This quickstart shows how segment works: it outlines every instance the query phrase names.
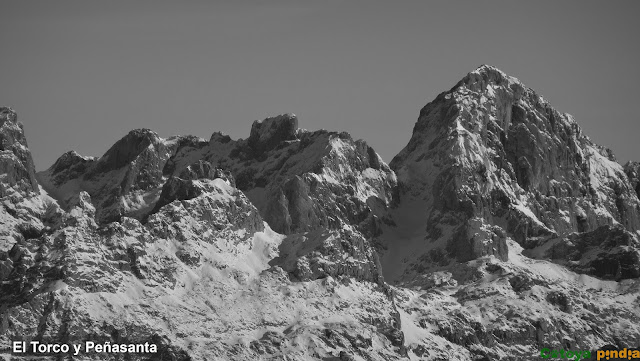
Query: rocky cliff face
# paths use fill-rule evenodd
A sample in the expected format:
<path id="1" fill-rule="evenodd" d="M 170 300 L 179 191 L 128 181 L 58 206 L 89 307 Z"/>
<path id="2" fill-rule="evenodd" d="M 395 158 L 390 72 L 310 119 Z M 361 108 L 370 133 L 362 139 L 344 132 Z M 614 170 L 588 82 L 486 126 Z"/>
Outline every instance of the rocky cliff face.
<path id="1" fill-rule="evenodd" d="M 0 173 L 3 177 L 0 183 L 0 195 L 5 196 L 12 192 L 9 187 L 18 192 L 28 192 L 39 194 L 39 190 L 35 175 L 35 169 L 31 154 L 28 148 L 22 125 L 17 120 L 17 113 L 10 108 L 6 107 L 0 107 Z"/>
<path id="2" fill-rule="evenodd" d="M 150 355 L 80 353 L 77 360 L 249 360 L 256 359 L 373 360 L 429 359 L 442 360 L 504 360 L 537 359 L 541 348 L 591 351 L 606 345 L 623 348 L 640 346 L 640 268 L 638 164 L 618 165 L 610 151 L 592 143 L 568 114 L 560 114 L 532 90 L 493 67 L 482 66 L 423 108 L 408 145 L 388 166 L 365 142 L 339 132 L 301 130 L 296 115 L 288 114 L 253 122 L 249 138 L 236 140 L 217 132 L 207 140 L 189 135 L 164 139 L 147 129 L 133 130 L 98 158 L 66 152 L 47 170 L 36 174 L 21 125 L 10 108 L 0 110 L 0 191 L 0 344 L 16 340 L 62 343 L 154 343 L 160 352 Z M 29 360 L 0 347 L 0 359 Z M 42 359 L 61 359 L 60 355 L 48 355 Z"/>

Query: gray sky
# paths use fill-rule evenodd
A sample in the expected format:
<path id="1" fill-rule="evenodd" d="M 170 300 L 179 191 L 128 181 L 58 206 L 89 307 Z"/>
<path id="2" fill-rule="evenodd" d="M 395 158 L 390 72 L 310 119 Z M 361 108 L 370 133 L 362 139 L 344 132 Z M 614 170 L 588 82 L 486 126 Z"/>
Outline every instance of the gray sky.
<path id="1" fill-rule="evenodd" d="M 298 114 L 301 128 L 345 131 L 365 140 L 388 162 L 408 141 L 420 109 L 441 92 L 449 89 L 468 72 L 485 63 L 494 65 L 538 91 L 560 111 L 572 113 L 592 139 L 613 149 L 621 161 L 640 160 L 639 72 L 640 1 L 255 1 L 54 1 L 0 1 L 0 104 L 15 107 L 24 125 L 38 171 L 47 168 L 67 149 L 98 157 L 132 128 L 149 127 L 164 137 L 176 134 L 192 134 L 207 138 L 216 130 L 238 138 L 248 137 L 252 120 L 289 112 Z"/>

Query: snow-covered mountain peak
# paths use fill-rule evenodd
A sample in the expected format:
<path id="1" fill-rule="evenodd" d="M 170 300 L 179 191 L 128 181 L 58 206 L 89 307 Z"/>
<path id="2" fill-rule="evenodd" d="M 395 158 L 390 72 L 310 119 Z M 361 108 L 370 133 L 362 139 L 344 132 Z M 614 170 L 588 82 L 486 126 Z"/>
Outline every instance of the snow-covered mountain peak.
<path id="1" fill-rule="evenodd" d="M 506 239 L 514 239 L 528 250 L 564 239 L 573 233 L 596 232 L 600 227 L 621 224 L 627 232 L 634 233 L 640 229 L 640 200 L 623 169 L 609 150 L 593 143 L 585 136 L 573 118 L 558 111 L 518 80 L 493 67 L 483 66 L 468 75 L 449 91 L 441 94 L 422 109 L 409 144 L 389 163 L 397 174 L 402 193 L 399 214 L 410 204 L 421 212 L 427 224 L 423 259 L 414 248 L 411 255 L 420 264 L 432 266 L 429 254 L 443 254 L 462 262 L 490 254 L 502 259 L 508 259 Z M 594 259 L 586 260 L 598 274 Z M 597 262 L 619 262 L 609 258 Z M 409 247 L 396 247 L 408 251 Z"/>

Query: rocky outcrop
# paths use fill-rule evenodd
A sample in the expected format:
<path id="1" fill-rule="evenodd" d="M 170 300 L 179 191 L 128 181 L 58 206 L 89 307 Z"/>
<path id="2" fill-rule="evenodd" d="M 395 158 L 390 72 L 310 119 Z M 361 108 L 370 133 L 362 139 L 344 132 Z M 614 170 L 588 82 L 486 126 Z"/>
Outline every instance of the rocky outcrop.
<path id="1" fill-rule="evenodd" d="M 258 212 L 242 192 L 233 187 L 229 181 L 223 178 L 192 180 L 184 180 L 175 178 L 166 182 L 160 201 L 148 219 L 147 226 L 156 234 L 164 238 L 177 239 L 183 242 L 185 247 L 190 247 L 199 241 L 216 244 L 218 238 L 223 238 L 227 242 L 233 242 L 237 243 L 251 238 L 255 233 L 264 231 L 264 223 Z"/>
<path id="2" fill-rule="evenodd" d="M 155 205 L 153 210 L 148 214 L 150 215 L 157 212 L 163 206 L 177 200 L 187 200 L 195 198 L 204 193 L 212 192 L 209 180 L 221 179 L 231 187 L 235 187 L 235 181 L 232 175 L 220 169 L 216 169 L 212 168 L 211 164 L 205 161 L 199 161 L 184 169 L 179 176 L 173 176 L 164 183 L 161 194 Z"/>
<path id="3" fill-rule="evenodd" d="M 380 264 L 377 254 L 370 243 L 358 232 L 351 229 L 345 229 L 340 231 L 320 230 L 303 234 L 291 235 L 285 239 L 279 248 L 279 256 L 271 261 L 271 265 L 280 267 L 291 274 L 296 281 L 308 281 L 322 278 L 346 276 L 354 279 L 372 282 L 381 285 L 385 285 Z"/>

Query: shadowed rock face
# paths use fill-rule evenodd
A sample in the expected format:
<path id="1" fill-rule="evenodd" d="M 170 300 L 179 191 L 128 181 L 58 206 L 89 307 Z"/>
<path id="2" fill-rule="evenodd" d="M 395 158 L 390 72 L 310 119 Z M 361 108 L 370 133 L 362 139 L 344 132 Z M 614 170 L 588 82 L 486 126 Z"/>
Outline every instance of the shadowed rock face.
<path id="1" fill-rule="evenodd" d="M 607 225 L 619 224 L 632 233 L 640 228 L 640 202 L 627 176 L 610 151 L 591 142 L 570 115 L 559 113 L 540 96 L 517 80 L 490 66 L 482 66 L 465 77 L 449 91 L 441 94 L 422 109 L 409 143 L 389 164 L 397 174 L 402 192 L 400 196 L 401 207 L 406 200 L 416 200 L 425 211 L 426 243 L 442 244 L 451 258 L 466 261 L 486 255 L 494 255 L 504 260 L 508 257 L 505 237 L 511 237 L 526 248 L 534 248 L 551 239 L 577 232 L 588 232 Z"/>
<path id="2" fill-rule="evenodd" d="M 22 124 L 17 121 L 17 113 L 10 108 L 6 107 L 0 107 L 0 177 L 4 177 L 1 183 L 0 191 L 1 195 L 6 195 L 8 191 L 7 187 L 17 187 L 17 191 L 23 191 L 32 192 L 36 194 L 40 193 L 37 181 L 35 175 L 35 169 L 31 154 L 28 148 Z"/>
<path id="3" fill-rule="evenodd" d="M 75 179 L 84 175 L 92 164 L 95 163 L 95 158 L 91 157 L 83 157 L 75 151 L 70 151 L 59 157 L 51 168 L 55 178 L 53 180 L 55 184 L 61 184 L 70 179 Z"/>
<path id="4" fill-rule="evenodd" d="M 624 170 L 627 175 L 632 186 L 638 196 L 640 197 L 640 162 L 629 162 L 624 165 Z"/>
<path id="5" fill-rule="evenodd" d="M 247 144 L 257 152 L 264 152 L 272 149 L 277 145 L 286 141 L 296 140 L 296 135 L 298 128 L 298 120 L 296 116 L 292 114 L 286 114 L 278 116 L 255 121 L 252 126 L 250 136 Z"/>
<path id="6" fill-rule="evenodd" d="M 114 144 L 101 158 L 98 166 L 95 172 L 106 172 L 124 167 L 135 160 L 141 153 L 151 146 L 157 146 L 159 143 L 159 138 L 156 133 L 148 129 L 138 129 L 130 132 L 124 137 Z"/>

